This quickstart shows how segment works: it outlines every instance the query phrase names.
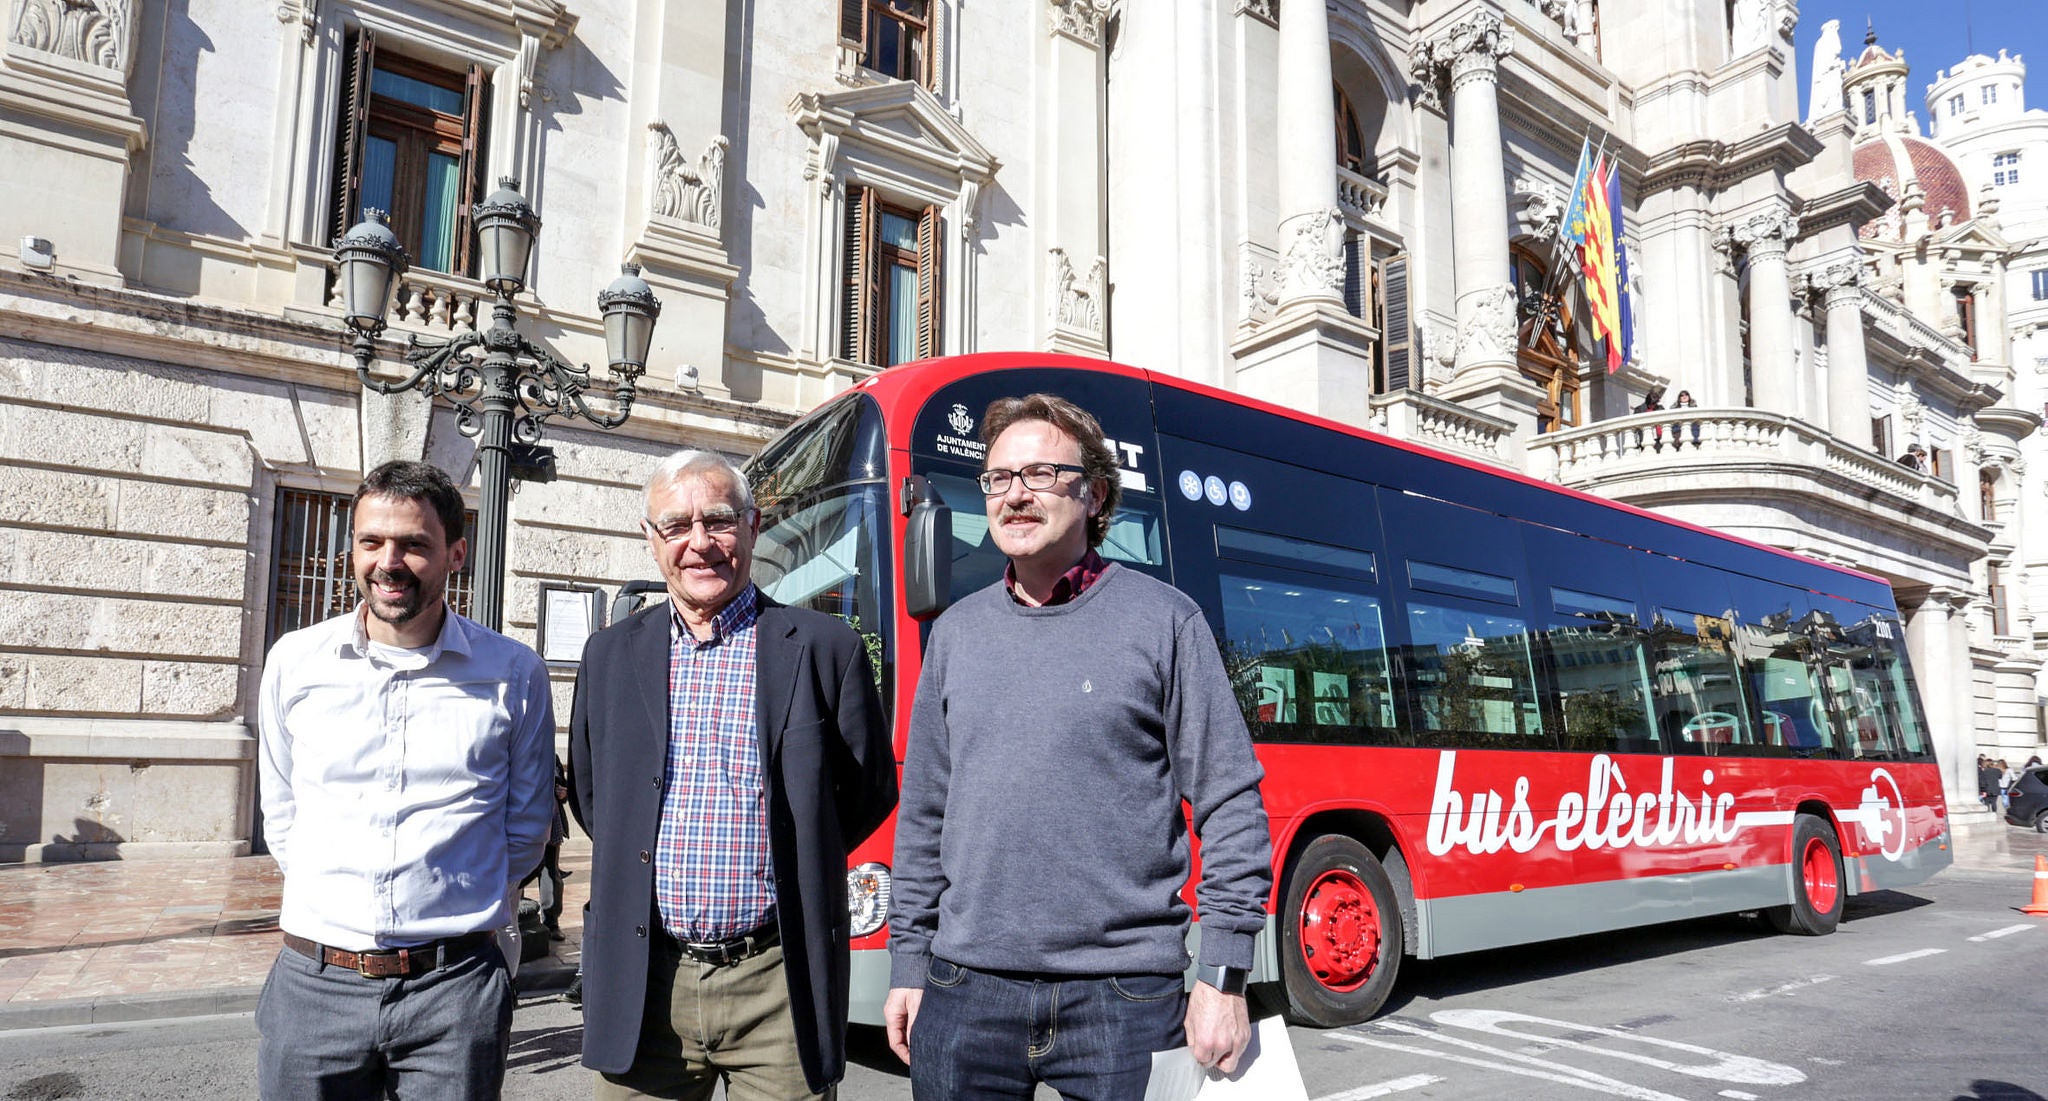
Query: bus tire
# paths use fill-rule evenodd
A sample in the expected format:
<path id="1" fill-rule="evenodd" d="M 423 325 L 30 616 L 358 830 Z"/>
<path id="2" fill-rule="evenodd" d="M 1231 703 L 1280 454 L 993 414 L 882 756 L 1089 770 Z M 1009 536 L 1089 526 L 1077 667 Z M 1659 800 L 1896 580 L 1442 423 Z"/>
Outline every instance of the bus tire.
<path id="1" fill-rule="evenodd" d="M 1818 816 L 1801 813 L 1795 818 L 1790 872 L 1794 903 L 1770 908 L 1764 912 L 1770 924 L 1781 933 L 1812 936 L 1827 935 L 1835 930 L 1841 918 L 1846 899 L 1842 859 L 1839 842 L 1831 826 Z"/>
<path id="2" fill-rule="evenodd" d="M 1301 853 L 1289 873 L 1279 925 L 1282 978 L 1291 1021 L 1322 1028 L 1357 1024 L 1371 1018 L 1385 1002 L 1394 985 L 1404 950 L 1404 932 L 1398 895 L 1380 862 L 1367 847 L 1351 836 L 1332 834 L 1317 837 Z"/>

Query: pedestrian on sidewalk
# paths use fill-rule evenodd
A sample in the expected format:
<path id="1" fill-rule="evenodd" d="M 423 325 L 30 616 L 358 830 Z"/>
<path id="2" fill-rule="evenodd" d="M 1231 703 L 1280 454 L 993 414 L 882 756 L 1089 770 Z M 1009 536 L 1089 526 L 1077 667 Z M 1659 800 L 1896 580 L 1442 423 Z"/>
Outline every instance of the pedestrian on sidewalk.
<path id="1" fill-rule="evenodd" d="M 495 1098 L 501 1094 L 514 1001 L 511 979 L 493 931 L 514 919 L 518 883 L 541 859 L 552 803 L 554 720 L 546 668 L 533 651 L 456 613 L 445 604 L 447 580 L 465 561 L 464 502 L 447 475 L 428 464 L 402 461 L 379 466 L 361 483 L 352 505 L 352 564 L 361 601 L 354 611 L 282 636 L 266 658 L 259 703 L 259 772 L 265 836 L 285 880 L 279 924 L 285 939 L 257 1005 L 259 1089 L 263 1099 L 412 1097 Z"/>
<path id="2" fill-rule="evenodd" d="M 1997 811 L 2002 787 L 2003 768 L 1987 756 L 1981 754 L 1978 759 L 1978 772 L 1980 784 L 1980 798 L 1987 809 Z"/>
<path id="3" fill-rule="evenodd" d="M 1132 1098 L 1144 1095 L 1154 1052 L 1186 1045 L 1198 1063 L 1230 1074 L 1252 1038 L 1244 987 L 1271 887 L 1269 833 L 1259 788 L 1262 776 L 1239 703 L 1202 609 L 1167 584 L 1104 559 L 1099 552 L 1120 499 L 1117 461 L 1094 415 L 1053 394 L 994 401 L 982 420 L 987 462 L 979 477 L 990 534 L 1010 562 L 1003 578 L 947 609 L 933 628 L 911 718 L 889 925 L 893 975 L 884 1013 L 891 1049 L 908 1063 L 915 1099 L 1029 1099 L 1040 1082 L 1069 1097 Z M 1191 871 L 1186 804 L 1201 851 L 1199 966 L 1194 990 L 1183 993 L 1191 912 L 1179 894 Z"/>
<path id="4" fill-rule="evenodd" d="M 571 721 L 571 809 L 592 840 L 592 893 L 584 924 L 583 1064 L 598 1072 L 596 1097 L 709 1097 L 720 1082 L 728 1097 L 788 1099 L 829 1093 L 844 1074 L 850 967 L 847 938 L 847 853 L 876 830 L 896 803 L 895 761 L 865 644 L 836 615 L 778 604 L 752 584 L 751 567 L 761 517 L 743 473 L 714 452 L 681 451 L 664 460 L 647 483 L 642 528 L 670 598 L 590 637 L 579 669 Z"/>

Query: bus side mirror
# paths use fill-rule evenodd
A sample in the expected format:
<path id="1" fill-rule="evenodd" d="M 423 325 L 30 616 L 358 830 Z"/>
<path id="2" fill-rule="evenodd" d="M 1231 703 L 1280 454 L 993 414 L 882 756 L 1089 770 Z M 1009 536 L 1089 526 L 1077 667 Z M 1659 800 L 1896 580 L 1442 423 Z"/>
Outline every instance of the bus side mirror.
<path id="1" fill-rule="evenodd" d="M 950 598 L 952 555 L 951 510 L 925 477 L 913 475 L 903 483 L 903 498 L 907 521 L 904 548 L 904 597 L 906 610 L 916 620 L 930 619 L 945 610 Z"/>

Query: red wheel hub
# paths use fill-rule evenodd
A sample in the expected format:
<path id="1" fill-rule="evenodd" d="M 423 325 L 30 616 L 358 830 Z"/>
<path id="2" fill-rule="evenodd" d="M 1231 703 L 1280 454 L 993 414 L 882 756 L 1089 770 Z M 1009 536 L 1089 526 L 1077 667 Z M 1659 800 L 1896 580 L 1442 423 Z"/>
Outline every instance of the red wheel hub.
<path id="1" fill-rule="evenodd" d="M 1818 837 L 1809 840 L 1802 855 L 1802 872 L 1804 889 L 1808 900 L 1815 910 L 1823 914 L 1832 912 L 1838 900 L 1840 887 L 1837 865 L 1827 844 Z"/>
<path id="2" fill-rule="evenodd" d="M 1370 890 L 1353 871 L 1338 869 L 1325 872 L 1308 885 L 1299 917 L 1299 947 L 1307 969 L 1324 987 L 1337 992 L 1349 992 L 1368 980 L 1376 967 L 1381 939 L 1379 913 Z"/>

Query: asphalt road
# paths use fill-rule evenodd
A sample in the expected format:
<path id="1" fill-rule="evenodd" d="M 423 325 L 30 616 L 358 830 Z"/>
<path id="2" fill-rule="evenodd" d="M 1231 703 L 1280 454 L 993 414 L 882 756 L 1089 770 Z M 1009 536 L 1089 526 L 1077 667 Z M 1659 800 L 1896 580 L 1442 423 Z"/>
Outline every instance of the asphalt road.
<path id="1" fill-rule="evenodd" d="M 2048 966 L 2048 920 L 2020 915 L 2032 878 L 2022 873 L 1951 868 L 1928 885 L 1851 900 L 1848 921 L 1830 938 L 1784 938 L 1741 918 L 1712 919 L 1420 963 L 1412 961 L 1384 1015 L 1355 1029 L 1289 1031 L 1309 1099 L 1320 1101 L 1480 1098 L 1780 1101 L 1815 1099 L 2042 1100 L 2048 1093 Z M 0 1033 L 0 1100 L 26 1101 L 218 1098 L 252 1096 L 255 1036 L 249 1016 Z M 553 996 L 525 1002 L 516 1015 L 507 1097 L 517 1099 L 588 1098 L 589 1075 L 577 1065 L 580 1016 Z M 875 1029 L 856 1029 L 843 1101 L 895 1101 L 909 1097 L 907 1082 Z"/>

